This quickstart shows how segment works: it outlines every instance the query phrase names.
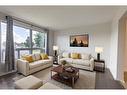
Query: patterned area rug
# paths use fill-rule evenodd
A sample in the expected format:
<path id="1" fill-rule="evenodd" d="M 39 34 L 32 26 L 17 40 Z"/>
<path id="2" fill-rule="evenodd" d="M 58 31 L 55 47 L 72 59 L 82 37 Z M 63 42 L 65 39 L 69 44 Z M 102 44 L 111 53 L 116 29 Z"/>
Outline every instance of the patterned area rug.
<path id="1" fill-rule="evenodd" d="M 96 72 L 92 72 L 83 70 L 80 70 L 79 73 L 79 78 L 75 84 L 74 87 L 74 89 L 94 89 L 95 87 Z M 48 69 L 45 69 L 41 71 L 37 72 L 33 74 L 32 75 L 42 80 L 43 82 L 44 83 L 49 82 L 63 89 L 72 89 L 72 88 L 62 83 L 56 81 L 52 79 L 51 78 L 51 73 L 50 72 L 51 68 L 46 68 Z M 15 76 L 14 81 L 15 81 L 24 77 L 23 75 L 20 75 L 16 77 Z"/>

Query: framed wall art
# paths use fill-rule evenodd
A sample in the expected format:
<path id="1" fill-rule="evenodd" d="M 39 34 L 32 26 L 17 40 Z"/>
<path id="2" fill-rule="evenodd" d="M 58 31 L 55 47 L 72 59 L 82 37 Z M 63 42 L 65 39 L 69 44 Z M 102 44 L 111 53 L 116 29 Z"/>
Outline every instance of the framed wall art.
<path id="1" fill-rule="evenodd" d="M 76 35 L 70 36 L 70 47 L 88 47 L 89 45 L 89 35 L 87 34 L 83 34 L 85 35 Z"/>

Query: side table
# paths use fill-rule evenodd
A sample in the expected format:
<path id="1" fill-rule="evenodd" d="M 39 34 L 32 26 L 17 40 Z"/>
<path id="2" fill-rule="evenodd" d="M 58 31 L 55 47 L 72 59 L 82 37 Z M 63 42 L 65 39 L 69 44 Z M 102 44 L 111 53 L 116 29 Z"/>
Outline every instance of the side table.
<path id="1" fill-rule="evenodd" d="M 103 60 L 96 60 L 95 58 L 94 63 L 94 70 L 96 71 L 105 72 L 105 61 Z"/>

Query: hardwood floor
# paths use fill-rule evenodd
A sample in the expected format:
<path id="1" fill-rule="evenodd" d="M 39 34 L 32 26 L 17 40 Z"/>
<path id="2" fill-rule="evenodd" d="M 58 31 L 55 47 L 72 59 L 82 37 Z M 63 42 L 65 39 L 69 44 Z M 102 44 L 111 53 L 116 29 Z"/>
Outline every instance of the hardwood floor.
<path id="1" fill-rule="evenodd" d="M 5 68 L 5 64 L 4 63 L 0 63 L 0 75 L 4 75 L 2 74 L 7 73 L 6 69 Z"/>
<path id="2" fill-rule="evenodd" d="M 109 70 L 107 68 L 105 72 L 106 73 L 97 72 L 96 75 L 96 85 L 95 89 L 124 89 L 124 88 L 120 83 L 119 81 L 114 80 Z M 0 89 L 14 89 L 14 82 L 13 78 L 19 75 L 16 73 L 12 73 L 14 74 L 10 74 L 0 77 Z"/>
<path id="3" fill-rule="evenodd" d="M 107 70 L 103 73 L 101 72 L 97 72 L 96 75 L 96 87 L 94 88 L 99 89 L 124 89 L 124 88 L 120 82 L 113 79 L 113 75 L 112 77 L 111 73 L 109 69 L 105 69 Z"/>
<path id="4" fill-rule="evenodd" d="M 19 75 L 16 73 L 11 73 L 13 74 L 3 75 L 5 76 L 0 76 L 0 89 L 14 89 L 14 82 L 13 78 Z"/>

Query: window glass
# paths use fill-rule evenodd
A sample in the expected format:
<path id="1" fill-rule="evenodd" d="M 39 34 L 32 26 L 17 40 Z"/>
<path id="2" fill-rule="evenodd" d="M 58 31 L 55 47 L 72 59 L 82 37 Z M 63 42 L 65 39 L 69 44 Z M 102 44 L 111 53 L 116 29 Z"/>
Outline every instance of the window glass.
<path id="1" fill-rule="evenodd" d="M 36 31 L 32 31 L 32 38 L 33 48 L 44 48 L 45 46 L 45 33 L 40 32 Z"/>
<path id="2" fill-rule="evenodd" d="M 41 53 L 41 50 L 39 49 L 34 49 L 36 50 L 32 50 L 33 55 L 34 54 L 39 53 Z"/>
<path id="3" fill-rule="evenodd" d="M 21 59 L 22 55 L 26 55 L 30 54 L 30 50 L 20 50 L 20 55 L 19 55 Z"/>
<path id="4" fill-rule="evenodd" d="M 15 48 L 29 48 L 30 46 L 30 30 L 29 29 L 21 28 L 23 27 L 13 26 L 13 30 L 14 40 Z"/>
<path id="5" fill-rule="evenodd" d="M 32 53 L 38 53 L 45 52 L 45 33 L 36 31 L 32 31 L 32 45 L 35 50 L 32 51 Z"/>
<path id="6" fill-rule="evenodd" d="M 5 56 L 6 42 L 6 27 L 7 27 L 6 23 L 1 22 L 1 62 L 4 63 L 5 61 Z"/>

